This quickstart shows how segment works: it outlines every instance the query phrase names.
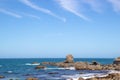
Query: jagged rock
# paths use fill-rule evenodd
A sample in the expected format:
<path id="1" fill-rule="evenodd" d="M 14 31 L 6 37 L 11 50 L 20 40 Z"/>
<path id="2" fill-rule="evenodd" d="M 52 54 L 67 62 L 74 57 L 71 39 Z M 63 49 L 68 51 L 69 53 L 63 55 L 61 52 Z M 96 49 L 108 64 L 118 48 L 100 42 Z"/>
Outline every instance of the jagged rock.
<path id="1" fill-rule="evenodd" d="M 39 66 L 41 65 L 37 66 L 36 65 L 35 69 L 44 69 L 46 67 L 44 66 Z"/>
<path id="2" fill-rule="evenodd" d="M 74 59 L 72 55 L 70 54 L 66 56 L 65 64 L 66 63 L 73 63 L 74 61 Z"/>

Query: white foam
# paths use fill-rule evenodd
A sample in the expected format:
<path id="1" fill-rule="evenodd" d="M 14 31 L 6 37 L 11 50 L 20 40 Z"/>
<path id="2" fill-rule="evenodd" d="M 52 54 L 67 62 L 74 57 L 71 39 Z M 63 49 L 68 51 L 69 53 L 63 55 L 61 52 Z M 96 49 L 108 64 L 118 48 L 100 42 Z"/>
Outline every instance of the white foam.
<path id="1" fill-rule="evenodd" d="M 27 63 L 24 65 L 33 66 L 35 65 L 36 66 L 41 64 L 39 63 Z"/>
<path id="2" fill-rule="evenodd" d="M 78 80 L 80 77 L 84 79 L 87 79 L 95 77 L 104 77 L 108 75 L 109 74 L 96 73 L 90 73 L 86 74 L 81 74 L 69 75 L 63 75 L 60 77 L 67 78 L 67 80 L 72 80 L 70 79 L 74 80 Z"/>
<path id="3" fill-rule="evenodd" d="M 55 69 L 66 70 L 75 70 L 75 68 L 73 67 L 67 67 L 65 68 L 45 68 L 45 70 L 50 69 Z"/>
<path id="4" fill-rule="evenodd" d="M 108 73 L 110 74 L 115 73 L 120 73 L 120 71 L 110 70 Z"/>

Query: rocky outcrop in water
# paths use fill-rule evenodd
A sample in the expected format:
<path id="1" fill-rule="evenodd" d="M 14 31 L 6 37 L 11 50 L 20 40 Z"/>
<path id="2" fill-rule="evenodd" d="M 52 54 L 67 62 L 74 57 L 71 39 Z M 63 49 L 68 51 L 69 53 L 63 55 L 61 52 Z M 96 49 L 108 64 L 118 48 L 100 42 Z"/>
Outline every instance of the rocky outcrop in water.
<path id="1" fill-rule="evenodd" d="M 65 64 L 66 63 L 73 63 L 74 61 L 74 59 L 72 55 L 70 54 L 66 56 Z"/>
<path id="2" fill-rule="evenodd" d="M 92 63 L 84 62 L 74 62 L 74 59 L 72 55 L 67 55 L 65 61 L 61 62 L 45 62 L 41 63 L 45 66 L 48 65 L 60 67 L 66 68 L 67 67 L 75 67 L 76 70 L 120 70 L 120 64 L 118 64 L 118 61 L 120 61 L 120 58 L 115 59 L 114 63 L 113 61 L 114 64 L 109 64 L 103 65 L 95 61 L 91 62 Z"/>
<path id="3" fill-rule="evenodd" d="M 36 65 L 35 69 L 44 69 L 46 67 L 44 66 L 39 66 L 41 65 L 37 66 Z"/>

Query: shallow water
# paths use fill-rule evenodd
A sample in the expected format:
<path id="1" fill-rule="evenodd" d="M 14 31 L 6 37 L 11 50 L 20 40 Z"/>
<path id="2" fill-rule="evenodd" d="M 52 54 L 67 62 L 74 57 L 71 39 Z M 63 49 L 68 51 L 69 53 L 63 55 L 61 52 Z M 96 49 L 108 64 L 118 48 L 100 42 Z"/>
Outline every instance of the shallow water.
<path id="1" fill-rule="evenodd" d="M 0 80 L 8 80 L 12 78 L 17 78 L 21 80 L 24 80 L 29 77 L 36 77 L 40 79 L 41 80 L 66 80 L 70 78 L 72 78 L 85 77 L 83 78 L 89 77 L 95 75 L 103 75 L 107 73 L 109 71 L 95 71 L 85 70 L 81 70 L 77 71 L 72 68 L 70 69 L 72 70 L 67 70 L 63 68 L 60 68 L 52 66 L 47 66 L 47 68 L 42 70 L 35 70 L 35 66 L 37 65 L 27 65 L 25 64 L 29 64 L 33 62 L 40 62 L 38 63 L 45 62 L 60 62 L 66 60 L 63 58 L 42 58 L 38 59 L 39 58 L 35 59 L 0 59 L 0 75 L 2 75 L 6 77 L 6 78 Z M 75 58 L 75 61 L 85 61 L 89 62 L 96 61 L 102 64 L 110 64 L 112 63 L 114 59 L 110 59 L 90 58 Z M 50 74 L 53 73 L 55 74 Z"/>

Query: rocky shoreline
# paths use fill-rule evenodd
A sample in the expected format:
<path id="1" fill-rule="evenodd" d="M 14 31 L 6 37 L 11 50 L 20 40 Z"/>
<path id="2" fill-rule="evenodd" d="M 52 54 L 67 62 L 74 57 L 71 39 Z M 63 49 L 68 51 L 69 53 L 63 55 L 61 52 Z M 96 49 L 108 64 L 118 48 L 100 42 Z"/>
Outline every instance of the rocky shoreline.
<path id="1" fill-rule="evenodd" d="M 96 71 L 94 70 L 103 71 L 107 71 L 105 70 L 110 71 L 114 71 L 101 76 L 97 75 L 95 75 L 92 77 L 88 78 L 84 78 L 79 76 L 77 79 L 75 79 L 71 78 L 66 80 L 120 80 L 120 57 L 116 58 L 113 62 L 112 64 L 101 64 L 95 61 L 91 62 L 92 63 L 88 62 L 77 62 L 79 61 L 75 62 L 74 59 L 74 57 L 70 54 L 68 55 L 67 55 L 65 60 L 61 62 L 40 62 L 42 63 L 35 62 L 31 64 L 36 66 L 33 68 L 36 69 L 47 69 L 47 66 L 54 66 L 59 68 L 63 68 L 64 69 L 69 70 L 73 69 L 77 71 L 82 70 L 89 70 Z M 33 77 L 29 77 L 25 80 L 40 80 L 39 78 Z M 59 74 L 56 72 L 49 72 L 51 73 L 47 73 L 50 74 Z M 6 77 L 1 75 L 0 78 L 0 79 L 4 79 Z M 9 80 L 13 80 L 15 79 L 11 79 Z M 30 63 L 29 65 L 31 65 Z M 81 72 L 80 74 L 82 74 Z M 19 80 L 18 78 L 17 80 Z"/>

